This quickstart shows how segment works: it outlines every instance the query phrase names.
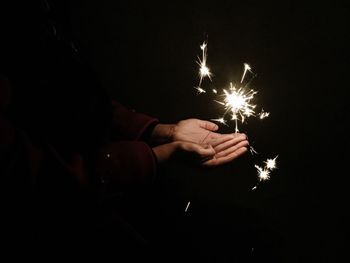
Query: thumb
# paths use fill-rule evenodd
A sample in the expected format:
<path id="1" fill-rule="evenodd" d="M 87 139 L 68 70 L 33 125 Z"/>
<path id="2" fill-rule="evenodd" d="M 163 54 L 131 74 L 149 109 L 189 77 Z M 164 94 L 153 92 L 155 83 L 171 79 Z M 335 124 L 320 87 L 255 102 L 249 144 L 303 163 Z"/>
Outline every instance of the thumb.
<path id="1" fill-rule="evenodd" d="M 218 130 L 219 127 L 216 124 L 209 121 L 200 120 L 200 127 L 205 129 L 207 130 L 214 131 Z"/>

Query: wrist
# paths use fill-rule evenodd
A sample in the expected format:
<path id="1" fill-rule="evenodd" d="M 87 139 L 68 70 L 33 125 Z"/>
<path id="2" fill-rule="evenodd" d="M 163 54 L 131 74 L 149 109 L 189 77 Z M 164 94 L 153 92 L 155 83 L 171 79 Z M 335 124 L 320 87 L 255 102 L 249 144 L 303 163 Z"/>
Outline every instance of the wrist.
<path id="1" fill-rule="evenodd" d="M 151 136 L 153 142 L 158 144 L 162 144 L 167 143 L 174 141 L 175 127 L 177 126 L 173 124 L 157 124 L 153 130 Z"/>
<path id="2" fill-rule="evenodd" d="M 171 142 L 173 143 L 168 143 L 153 147 L 152 149 L 157 159 L 158 163 L 162 163 L 169 160 L 172 156 L 177 150 L 180 146 L 179 143 L 175 142 Z"/>

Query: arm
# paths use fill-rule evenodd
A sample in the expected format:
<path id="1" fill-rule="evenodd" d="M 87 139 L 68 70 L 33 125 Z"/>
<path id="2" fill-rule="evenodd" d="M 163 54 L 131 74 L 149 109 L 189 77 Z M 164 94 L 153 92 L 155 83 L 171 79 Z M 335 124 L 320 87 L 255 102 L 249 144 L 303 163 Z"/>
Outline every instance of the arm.
<path id="1" fill-rule="evenodd" d="M 139 140 L 143 138 L 149 129 L 158 124 L 158 120 L 145 114 L 136 112 L 125 107 L 116 101 L 112 101 L 112 132 L 113 136 L 120 140 Z"/>

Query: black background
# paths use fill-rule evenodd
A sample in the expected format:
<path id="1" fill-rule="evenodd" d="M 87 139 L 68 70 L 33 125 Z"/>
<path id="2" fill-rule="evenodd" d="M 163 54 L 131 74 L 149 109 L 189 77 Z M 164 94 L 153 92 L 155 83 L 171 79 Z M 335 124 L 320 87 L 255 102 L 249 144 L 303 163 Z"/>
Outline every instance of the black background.
<path id="1" fill-rule="evenodd" d="M 266 245 L 281 262 L 335 262 L 347 254 L 349 242 L 349 229 L 346 215 L 348 211 L 348 178 L 347 161 L 349 144 L 347 139 L 348 105 L 348 75 L 349 5 L 344 2 L 329 1 L 323 3 L 316 1 L 308 2 L 286 1 L 273 2 L 259 1 L 217 1 L 177 2 L 173 1 L 151 2 L 82 1 L 72 6 L 73 34 L 82 52 L 94 68 L 105 88 L 122 103 L 137 110 L 158 117 L 162 122 L 171 123 L 190 117 L 206 119 L 217 118 L 223 111 L 213 100 L 212 94 L 198 95 L 193 88 L 198 82 L 196 58 L 200 53 L 199 44 L 208 39 L 208 64 L 214 74 L 212 83 L 207 86 L 226 87 L 230 81 L 238 82 L 243 70 L 243 63 L 248 62 L 259 76 L 253 81 L 253 88 L 259 91 L 256 102 L 272 115 L 266 120 L 249 119 L 247 124 L 240 125 L 241 131 L 247 133 L 251 143 L 260 154 L 256 156 L 248 155 L 227 166 L 207 171 L 177 166 L 171 167 L 165 172 L 168 183 L 162 186 L 171 194 L 163 197 L 165 210 L 179 209 L 176 214 L 198 234 L 220 231 L 219 244 L 226 243 L 227 233 L 233 233 L 236 244 L 240 242 L 250 244 L 249 231 L 253 232 L 258 229 L 262 246 Z M 257 181 L 253 165 L 278 154 L 278 170 L 273 172 L 271 180 L 259 186 L 256 191 L 250 191 Z M 182 213 L 188 200 L 193 200 L 188 213 Z M 234 126 L 231 122 L 231 128 L 221 127 L 221 132 L 233 130 Z M 184 235 L 192 235 L 184 231 Z"/>
<path id="2" fill-rule="evenodd" d="M 139 227 L 146 236 L 155 231 L 181 235 L 197 244 L 198 258 L 210 255 L 210 248 L 216 246 L 215 251 L 260 254 L 261 258 L 285 262 L 336 262 L 348 254 L 349 245 L 348 208 L 348 178 L 347 161 L 349 144 L 347 137 L 348 108 L 349 32 L 349 6 L 346 2 L 290 1 L 269 2 L 263 1 L 172 1 L 91 1 L 56 1 L 57 7 L 64 10 L 69 6 L 70 14 L 64 18 L 72 24 L 72 36 L 81 54 L 95 71 L 102 86 L 121 102 L 127 106 L 156 117 L 163 123 L 172 123 L 191 117 L 206 119 L 218 118 L 223 110 L 214 100 L 213 94 L 198 95 L 193 87 L 198 84 L 197 56 L 200 52 L 199 46 L 204 40 L 208 40 L 208 64 L 214 74 L 212 83 L 206 82 L 207 87 L 214 85 L 219 89 L 239 80 L 243 70 L 243 63 L 249 63 L 257 75 L 251 86 L 258 92 L 256 103 L 272 114 L 264 121 L 253 118 L 239 128 L 248 135 L 250 142 L 260 154 L 253 156 L 249 154 L 226 166 L 208 170 L 200 169 L 181 164 L 171 164 L 161 173 L 162 181 L 153 197 L 144 199 L 139 212 L 134 212 L 144 218 Z M 278 154 L 278 169 L 272 173 L 271 180 L 260 185 L 256 191 L 251 190 L 257 181 L 254 165 Z M 232 122 L 230 127 L 220 126 L 222 132 L 233 132 L 234 126 Z M 183 212 L 189 199 L 191 203 L 188 213 Z"/>

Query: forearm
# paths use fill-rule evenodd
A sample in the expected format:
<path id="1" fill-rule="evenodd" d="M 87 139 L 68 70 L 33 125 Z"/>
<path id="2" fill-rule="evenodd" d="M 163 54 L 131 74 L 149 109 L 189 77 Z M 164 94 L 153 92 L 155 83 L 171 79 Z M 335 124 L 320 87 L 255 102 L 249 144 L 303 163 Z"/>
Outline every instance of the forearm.
<path id="1" fill-rule="evenodd" d="M 112 101 L 112 135 L 114 139 L 121 140 L 141 140 L 148 128 L 158 123 L 157 119 L 152 117 L 145 114 L 136 112 L 127 108 L 115 101 Z"/>

